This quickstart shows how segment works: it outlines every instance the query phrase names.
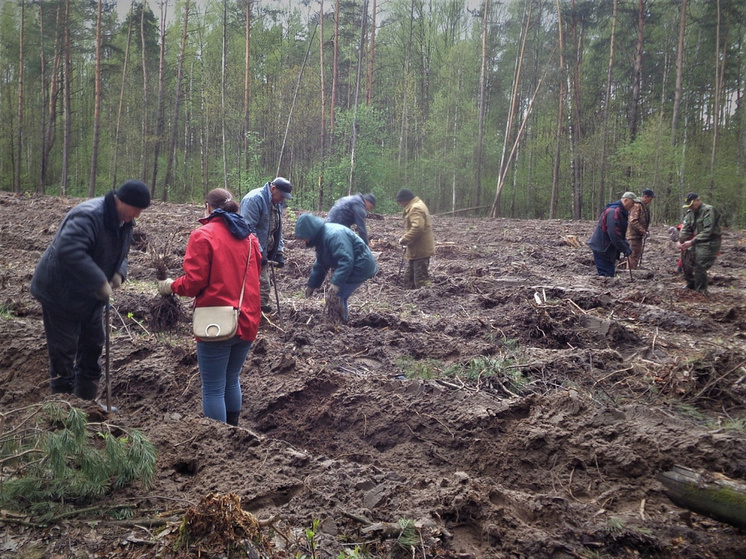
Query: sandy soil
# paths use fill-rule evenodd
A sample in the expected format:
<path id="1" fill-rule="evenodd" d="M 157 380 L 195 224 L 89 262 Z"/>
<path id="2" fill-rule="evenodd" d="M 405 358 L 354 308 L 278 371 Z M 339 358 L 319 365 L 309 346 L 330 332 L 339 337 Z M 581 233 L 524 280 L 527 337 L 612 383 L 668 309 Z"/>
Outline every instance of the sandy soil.
<path id="1" fill-rule="evenodd" d="M 438 253 L 431 263 L 432 288 L 405 292 L 399 284 L 401 223 L 399 216 L 372 216 L 369 222 L 373 251 L 379 253 L 380 273 L 352 296 L 349 325 L 333 324 L 325 320 L 323 296 L 302 297 L 314 255 L 291 237 L 297 211 L 290 210 L 286 224 L 286 267 L 276 273 L 280 311 L 265 319 L 242 376 L 243 410 L 238 429 L 203 418 L 195 344 L 189 332 L 190 301 L 180 301 L 184 317 L 175 329 L 163 329 L 151 312 L 158 301 L 154 255 L 166 255 L 171 277 L 178 277 L 188 234 L 197 224 L 201 207 L 155 203 L 141 218 L 130 259 L 130 280 L 114 295 L 110 363 L 112 403 L 119 409 L 107 421 L 145 434 L 158 450 L 157 472 L 152 489 L 134 485 L 106 496 L 100 504 L 133 506 L 135 519 L 126 523 L 95 512 L 67 518 L 49 528 L 11 521 L 0 511 L 0 557 L 338 557 L 357 546 L 360 557 L 475 558 L 666 557 L 733 558 L 746 556 L 746 532 L 671 503 L 656 476 L 678 465 L 746 480 L 746 334 L 746 232 L 726 230 L 721 256 L 712 270 L 710 298 L 685 290 L 676 270 L 676 252 L 662 224 L 653 227 L 641 270 L 605 279 L 596 277 L 590 252 L 583 243 L 596 223 L 434 217 Z M 40 307 L 27 291 L 34 268 L 65 213 L 79 200 L 0 194 L 0 410 L 6 411 L 49 399 L 47 359 Z M 246 543 L 228 554 L 220 533 L 175 551 L 174 542 L 184 515 L 204 513 L 210 499 L 230 499 L 241 498 L 225 510 L 249 512 L 263 522 L 264 545 Z M 399 525 L 413 520 L 415 542 L 404 541 Z M 318 519 L 313 551 L 304 530 L 311 528 Z"/>

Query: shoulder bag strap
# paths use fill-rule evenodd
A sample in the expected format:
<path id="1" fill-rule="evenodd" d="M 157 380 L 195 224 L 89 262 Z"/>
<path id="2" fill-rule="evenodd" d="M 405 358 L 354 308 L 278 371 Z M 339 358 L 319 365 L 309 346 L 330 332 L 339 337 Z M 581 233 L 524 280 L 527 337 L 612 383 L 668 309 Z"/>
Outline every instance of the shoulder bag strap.
<path id="1" fill-rule="evenodd" d="M 242 286 L 239 302 L 238 308 L 240 312 L 240 310 L 242 305 L 243 297 L 244 299 L 245 284 L 248 274 L 248 269 L 252 251 L 252 247 L 251 234 L 248 238 L 249 242 L 249 248 L 247 261 Z"/>

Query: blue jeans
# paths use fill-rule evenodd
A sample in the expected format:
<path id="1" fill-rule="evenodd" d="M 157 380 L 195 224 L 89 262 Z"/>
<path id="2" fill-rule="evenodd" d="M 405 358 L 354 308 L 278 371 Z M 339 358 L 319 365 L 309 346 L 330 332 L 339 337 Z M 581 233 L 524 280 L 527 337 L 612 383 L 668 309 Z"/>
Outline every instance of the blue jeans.
<path id="1" fill-rule="evenodd" d="M 594 260 L 597 270 L 599 276 L 611 277 L 615 277 L 616 271 L 616 260 L 609 260 L 604 257 L 604 253 L 593 251 Z"/>
<path id="2" fill-rule="evenodd" d="M 226 422 L 226 414 L 240 412 L 242 403 L 242 396 L 240 384 L 240 374 L 252 343 L 235 337 L 228 340 L 205 342 L 197 341 L 197 355 L 202 385 L 202 394 L 203 412 L 206 417 Z"/>
<path id="3" fill-rule="evenodd" d="M 339 290 L 338 296 L 341 300 L 343 304 L 344 310 L 344 320 L 347 321 L 349 317 L 348 308 L 348 299 L 352 293 L 362 285 L 362 282 L 358 283 L 350 283 L 342 285 Z"/>

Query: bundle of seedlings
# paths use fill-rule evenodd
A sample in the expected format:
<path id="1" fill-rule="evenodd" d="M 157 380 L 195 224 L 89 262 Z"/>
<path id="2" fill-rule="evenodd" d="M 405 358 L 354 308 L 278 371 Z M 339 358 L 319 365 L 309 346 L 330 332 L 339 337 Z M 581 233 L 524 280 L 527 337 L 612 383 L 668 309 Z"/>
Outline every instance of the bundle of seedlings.
<path id="1" fill-rule="evenodd" d="M 175 330 L 184 315 L 178 299 L 174 294 L 169 295 L 160 295 L 150 304 L 151 322 L 151 329 L 154 331 L 161 331 Z M 156 273 L 156 277 L 159 281 L 167 279 L 169 276 L 171 247 L 173 239 L 171 235 L 163 251 L 153 250 L 152 244 L 149 253 L 151 261 Z"/>

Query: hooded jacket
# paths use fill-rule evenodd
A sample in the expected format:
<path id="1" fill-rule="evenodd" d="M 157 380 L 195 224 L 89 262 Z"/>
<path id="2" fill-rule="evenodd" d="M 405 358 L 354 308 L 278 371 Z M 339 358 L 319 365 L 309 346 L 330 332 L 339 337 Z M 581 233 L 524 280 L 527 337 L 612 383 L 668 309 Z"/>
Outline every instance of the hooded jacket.
<path id="1" fill-rule="evenodd" d="M 321 286 L 329 269 L 334 268 L 334 272 L 330 280 L 332 284 L 340 287 L 346 284 L 355 284 L 362 283 L 375 275 L 378 269 L 374 256 L 364 241 L 350 229 L 342 225 L 331 223 L 326 223 L 319 217 L 308 213 L 300 215 L 296 223 L 295 232 L 296 238 L 308 239 L 308 246 L 315 248 L 316 259 L 307 283 L 309 287 L 317 288 Z"/>
<path id="2" fill-rule="evenodd" d="M 118 272 L 126 280 L 128 254 L 132 238 L 134 221 L 120 225 L 114 191 L 110 191 L 105 196 L 86 200 L 68 212 L 52 241 L 43 254 L 35 270 L 30 287 L 31 294 L 44 305 L 59 313 L 65 313 L 77 321 L 84 321 L 106 303 L 98 300 L 98 290 Z"/>
<path id="3" fill-rule="evenodd" d="M 284 200 L 277 205 L 279 216 L 279 222 L 275 237 L 271 254 L 268 254 L 270 227 L 270 219 L 272 208 L 270 182 L 266 182 L 263 187 L 256 188 L 245 195 L 240 204 L 240 213 L 251 229 L 253 229 L 259 242 L 261 252 L 263 256 L 273 261 L 277 253 L 284 253 L 284 241 L 282 231 L 282 217 L 284 206 Z"/>
<path id="4" fill-rule="evenodd" d="M 606 260 L 616 261 L 621 253 L 628 257 L 631 253 L 631 249 L 625 237 L 628 225 L 628 213 L 622 204 L 621 199 L 607 205 L 600 216 L 597 226 L 592 236 L 587 243 L 594 252 L 601 253 Z"/>
<path id="5" fill-rule="evenodd" d="M 237 336 L 246 341 L 254 341 L 257 335 L 260 319 L 259 275 L 261 266 L 261 254 L 258 241 L 249 226 L 239 214 L 216 209 L 207 217 L 199 220 L 202 226 L 192 232 L 188 241 L 183 264 L 185 275 L 175 279 L 171 287 L 172 291 L 180 296 L 195 297 L 194 307 L 219 306 L 238 306 L 244 277 L 246 277 L 244 293 L 238 320 Z"/>
<path id="6" fill-rule="evenodd" d="M 342 197 L 331 208 L 326 218 L 326 222 L 340 224 L 347 227 L 356 226 L 356 230 L 361 239 L 368 245 L 369 241 L 366 226 L 367 210 L 365 204 L 365 200 L 362 194 L 359 193 L 354 195 Z"/>
<path id="7" fill-rule="evenodd" d="M 403 210 L 403 215 L 405 230 L 404 236 L 400 239 L 400 244 L 407 247 L 405 257 L 409 259 L 419 259 L 429 257 L 435 255 L 435 248 L 431 217 L 428 209 L 424 202 L 418 197 L 414 197 Z"/>

